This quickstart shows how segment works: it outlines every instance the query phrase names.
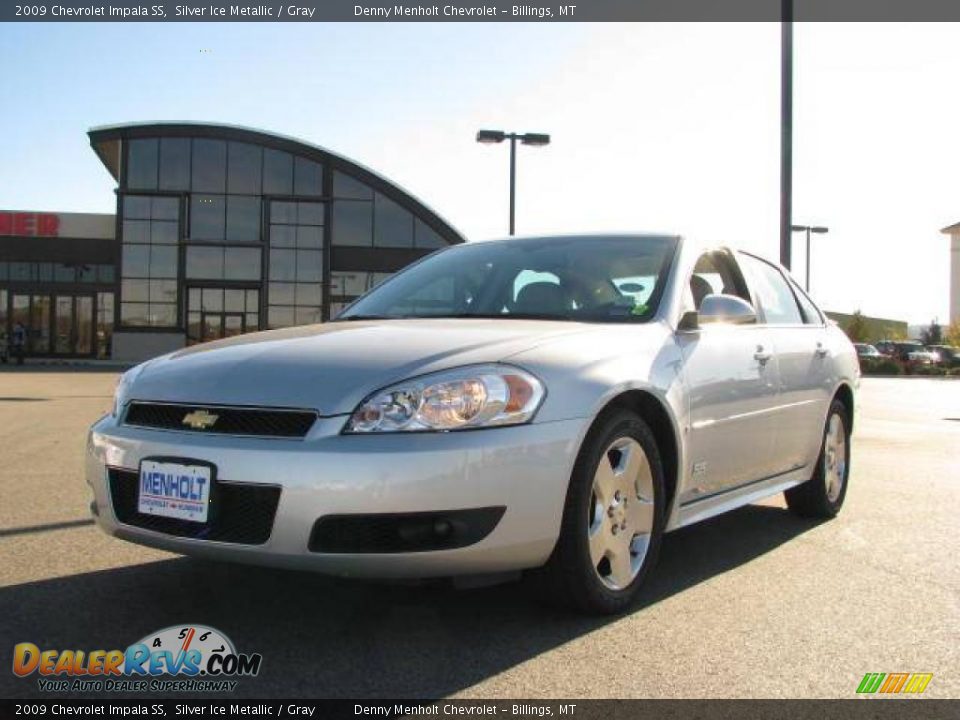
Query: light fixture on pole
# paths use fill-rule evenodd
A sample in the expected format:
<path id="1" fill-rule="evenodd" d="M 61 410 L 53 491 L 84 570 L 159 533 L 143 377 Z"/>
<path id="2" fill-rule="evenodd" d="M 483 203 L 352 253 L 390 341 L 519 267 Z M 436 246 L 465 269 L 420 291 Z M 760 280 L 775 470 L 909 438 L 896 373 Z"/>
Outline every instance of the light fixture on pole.
<path id="1" fill-rule="evenodd" d="M 521 144 L 535 146 L 544 146 L 550 144 L 550 135 L 541 133 L 509 133 L 499 130 L 479 130 L 476 135 L 476 142 L 483 144 L 497 144 L 506 140 L 510 140 L 510 165 L 509 188 L 509 234 L 514 236 L 515 228 L 515 187 L 516 165 L 516 141 L 520 140 Z"/>

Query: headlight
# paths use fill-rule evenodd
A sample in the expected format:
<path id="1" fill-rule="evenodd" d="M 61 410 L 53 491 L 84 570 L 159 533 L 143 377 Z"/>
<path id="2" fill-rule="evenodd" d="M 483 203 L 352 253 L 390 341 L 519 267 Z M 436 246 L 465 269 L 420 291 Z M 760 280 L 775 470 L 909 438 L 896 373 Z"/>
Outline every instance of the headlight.
<path id="1" fill-rule="evenodd" d="M 342 432 L 351 434 L 393 432 L 442 431 L 520 424 L 531 419 L 542 402 L 545 392 L 543 384 L 530 373 L 508 365 L 484 365 L 466 367 L 421 376 L 380 390 L 367 398 L 353 413 Z"/>

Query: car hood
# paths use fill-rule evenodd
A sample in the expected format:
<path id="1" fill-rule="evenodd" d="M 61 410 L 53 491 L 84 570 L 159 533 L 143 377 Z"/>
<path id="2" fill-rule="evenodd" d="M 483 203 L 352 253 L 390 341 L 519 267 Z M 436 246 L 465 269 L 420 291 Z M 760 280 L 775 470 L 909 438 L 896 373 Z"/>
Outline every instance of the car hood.
<path id="1" fill-rule="evenodd" d="M 183 403 L 309 408 L 318 410 L 322 416 L 349 413 L 373 391 L 412 376 L 468 364 L 498 361 L 556 338 L 590 331 L 591 326 L 567 322 L 467 319 L 405 320 L 339 322 L 257 333 L 194 346 L 150 361 L 141 368 L 130 388 L 128 399 Z"/>

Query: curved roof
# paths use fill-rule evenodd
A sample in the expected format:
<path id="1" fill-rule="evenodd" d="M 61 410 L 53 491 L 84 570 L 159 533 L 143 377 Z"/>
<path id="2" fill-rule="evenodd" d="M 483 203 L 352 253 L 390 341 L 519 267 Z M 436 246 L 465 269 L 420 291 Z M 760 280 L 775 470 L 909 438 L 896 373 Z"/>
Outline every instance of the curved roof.
<path id="1" fill-rule="evenodd" d="M 245 142 L 288 152 L 294 155 L 311 159 L 328 165 L 334 169 L 343 171 L 405 206 L 452 244 L 465 242 L 466 238 L 451 224 L 425 203 L 375 171 L 355 161 L 326 149 L 291 137 L 237 125 L 180 121 L 117 124 L 91 128 L 88 133 L 92 147 L 108 170 L 119 183 L 119 140 L 138 138 L 171 137 L 197 137 Z"/>

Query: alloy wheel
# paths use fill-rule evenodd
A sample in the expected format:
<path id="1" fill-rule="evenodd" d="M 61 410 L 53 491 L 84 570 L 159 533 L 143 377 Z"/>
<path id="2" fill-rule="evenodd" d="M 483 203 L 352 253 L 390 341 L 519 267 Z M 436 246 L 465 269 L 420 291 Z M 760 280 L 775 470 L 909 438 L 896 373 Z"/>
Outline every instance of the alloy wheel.
<path id="1" fill-rule="evenodd" d="M 840 495 L 845 478 L 847 453 L 846 446 L 846 436 L 842 418 L 836 413 L 830 416 L 824 447 L 825 459 L 824 478 L 827 497 L 831 503 L 836 502 Z"/>
<path id="2" fill-rule="evenodd" d="M 596 572 L 605 585 L 612 590 L 621 590 L 629 586 L 639 572 L 650 544 L 654 520 L 654 485 L 649 461 L 640 443 L 631 437 L 622 437 L 613 441 L 601 456 L 594 477 L 587 521 L 588 542 L 591 562 Z"/>

